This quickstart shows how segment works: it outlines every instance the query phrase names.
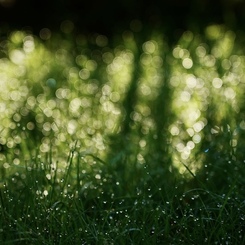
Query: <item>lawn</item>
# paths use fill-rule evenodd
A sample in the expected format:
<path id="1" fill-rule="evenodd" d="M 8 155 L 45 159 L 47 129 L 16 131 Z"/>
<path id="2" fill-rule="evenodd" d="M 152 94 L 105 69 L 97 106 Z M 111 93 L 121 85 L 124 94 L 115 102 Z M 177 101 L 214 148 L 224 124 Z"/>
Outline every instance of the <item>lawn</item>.
<path id="1" fill-rule="evenodd" d="M 234 32 L 221 25 L 208 25 L 202 34 L 186 31 L 177 43 L 170 45 L 164 33 L 128 30 L 109 38 L 99 34 L 83 35 L 76 33 L 72 22 L 66 21 L 61 26 L 60 32 L 53 33 L 44 27 L 38 37 L 27 31 L 14 31 L 1 39 L 0 46 L 0 237 L 1 244 L 162 244 L 245 244 L 245 191 L 244 187 L 245 106 L 244 100 L 245 78 L 244 34 Z"/>

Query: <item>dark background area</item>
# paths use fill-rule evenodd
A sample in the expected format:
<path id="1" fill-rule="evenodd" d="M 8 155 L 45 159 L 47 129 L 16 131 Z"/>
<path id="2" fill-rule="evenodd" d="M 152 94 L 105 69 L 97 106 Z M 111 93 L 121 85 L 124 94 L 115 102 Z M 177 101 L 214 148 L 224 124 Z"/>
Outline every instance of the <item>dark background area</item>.
<path id="1" fill-rule="evenodd" d="M 41 29 L 45 27 L 49 28 L 53 31 L 59 30 L 61 22 L 66 19 L 73 21 L 78 31 L 85 33 L 96 32 L 110 36 L 116 32 L 128 28 L 131 20 L 136 19 L 140 20 L 145 28 L 151 29 L 160 28 L 174 37 L 177 38 L 179 33 L 187 29 L 195 31 L 199 31 L 207 25 L 212 23 L 225 24 L 234 29 L 243 29 L 245 18 L 245 4 L 243 0 L 172 0 L 166 1 L 154 0 L 150 1 L 130 0 L 121 0 L 117 1 L 111 0 L 93 0 L 89 1 L 77 0 L 44 0 L 40 1 L 30 0 L 0 0 L 0 24 L 2 33 L 7 30 L 28 28 L 34 33 L 38 33 Z"/>

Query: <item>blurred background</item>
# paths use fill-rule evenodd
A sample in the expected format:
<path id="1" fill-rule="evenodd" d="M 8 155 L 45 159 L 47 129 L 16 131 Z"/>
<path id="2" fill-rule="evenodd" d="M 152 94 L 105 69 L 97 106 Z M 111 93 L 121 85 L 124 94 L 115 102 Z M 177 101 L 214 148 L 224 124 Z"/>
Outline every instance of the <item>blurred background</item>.
<path id="1" fill-rule="evenodd" d="M 0 148 L 4 153 L 7 148 L 9 155 L 0 153 L 0 159 L 3 163 L 10 162 L 10 154 L 14 155 L 17 166 L 24 152 L 31 152 L 37 148 L 44 153 L 50 152 L 50 148 L 54 146 L 60 155 L 65 146 L 69 150 L 72 142 L 79 141 L 80 150 L 84 152 L 90 151 L 95 155 L 111 162 L 123 162 L 122 158 L 126 158 L 140 168 L 146 163 L 150 163 L 160 181 L 164 173 L 171 176 L 174 168 L 181 173 L 189 174 L 183 162 L 193 171 L 200 169 L 200 175 L 205 179 L 219 177 L 221 187 L 224 181 L 229 181 L 231 175 L 243 177 L 241 170 L 244 162 L 245 111 L 244 94 L 245 87 L 244 76 L 245 59 L 244 54 L 244 44 L 245 2 L 238 0 L 224 0 L 214 1 L 208 0 L 136 1 L 113 1 L 45 0 L 41 1 L 21 0 L 0 0 L 0 134 Z M 227 170 L 229 166 L 231 169 L 228 176 Z M 11 165 L 4 164 L 6 169 Z"/>
<path id="2" fill-rule="evenodd" d="M 139 19 L 145 28 L 159 28 L 169 35 L 169 41 L 178 39 L 184 30 L 199 31 L 209 24 L 224 24 L 233 29 L 243 29 L 245 18 L 245 3 L 241 0 L 219 0 L 215 1 L 209 0 L 178 0 L 166 1 L 162 0 L 146 1 L 141 1 L 119 0 L 121 1 L 106 0 L 102 1 L 98 0 L 89 1 L 77 0 L 55 0 L 51 1 L 47 0 L 40 1 L 26 0 L 0 0 L 0 22 L 1 30 L 17 29 L 28 28 L 35 33 L 39 32 L 41 28 L 48 28 L 52 31 L 59 30 L 61 22 L 68 19 L 74 23 L 79 32 L 87 33 L 96 32 L 107 35 L 111 35 L 128 27 L 130 22 L 134 19 Z"/>

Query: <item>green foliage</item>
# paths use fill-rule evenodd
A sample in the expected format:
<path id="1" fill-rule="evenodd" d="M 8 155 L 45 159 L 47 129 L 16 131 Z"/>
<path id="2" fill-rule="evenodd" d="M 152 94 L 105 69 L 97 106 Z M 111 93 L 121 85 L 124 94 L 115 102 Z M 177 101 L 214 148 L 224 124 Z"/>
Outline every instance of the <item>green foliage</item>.
<path id="1" fill-rule="evenodd" d="M 184 191 L 184 179 L 174 184 L 155 176 L 149 166 L 145 166 L 142 171 L 127 167 L 126 159 L 111 163 L 105 166 L 103 161 L 91 155 L 81 155 L 76 147 L 70 151 L 66 164 L 65 171 L 60 171 L 58 163 L 54 164 L 51 154 L 44 159 L 37 156 L 25 164 L 26 168 L 21 171 L 21 176 L 17 172 L 5 180 L 4 184 L 1 188 L 1 210 L 0 239 L 3 244 L 25 244 L 29 243 L 50 244 L 85 243 L 93 244 L 110 243 L 124 244 L 129 243 L 160 243 L 179 244 L 200 243 L 204 241 L 208 244 L 228 242 L 234 244 L 244 243 L 244 204 L 241 200 L 242 195 L 239 191 L 235 182 L 229 189 L 227 193 L 218 194 L 210 189 L 211 185 L 204 183 L 202 188 L 194 188 Z"/>
<path id="2" fill-rule="evenodd" d="M 84 36 L 61 33 L 50 35 L 45 41 L 31 34 L 18 31 L 12 33 L 1 43 L 0 72 L 0 134 L 0 169 L 1 173 L 0 192 L 0 241 L 4 244 L 71 244 L 151 244 L 203 244 L 244 244 L 244 153 L 245 108 L 243 96 L 244 88 L 243 73 L 245 61 L 241 51 L 243 38 L 222 26 L 208 26 L 203 35 L 186 32 L 174 47 L 168 46 L 163 35 L 156 33 L 146 34 L 127 31 L 111 40 L 102 35 Z"/>

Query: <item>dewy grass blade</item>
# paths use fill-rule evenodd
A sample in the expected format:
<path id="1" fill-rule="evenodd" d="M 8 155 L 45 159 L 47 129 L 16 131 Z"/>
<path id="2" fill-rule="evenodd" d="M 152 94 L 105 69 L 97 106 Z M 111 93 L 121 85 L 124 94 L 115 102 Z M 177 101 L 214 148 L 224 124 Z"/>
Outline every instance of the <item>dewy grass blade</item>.
<path id="1" fill-rule="evenodd" d="M 76 150 L 77 142 L 76 140 L 74 147 L 70 150 L 67 161 L 67 167 L 66 172 L 64 177 L 63 190 L 64 191 L 67 184 L 68 179 L 71 173 L 72 167 L 73 162 Z"/>
<path id="2" fill-rule="evenodd" d="M 181 162 L 182 164 L 187 170 L 196 181 L 201 185 L 204 190 L 206 189 L 206 187 L 204 183 L 197 178 L 197 177 L 190 169 L 185 163 Z"/>

